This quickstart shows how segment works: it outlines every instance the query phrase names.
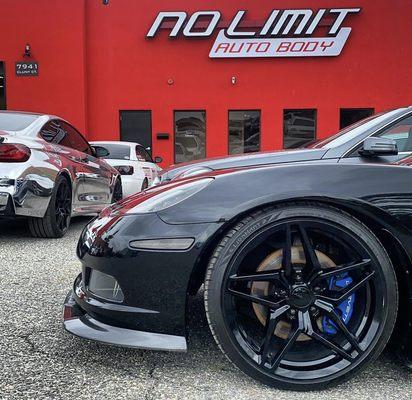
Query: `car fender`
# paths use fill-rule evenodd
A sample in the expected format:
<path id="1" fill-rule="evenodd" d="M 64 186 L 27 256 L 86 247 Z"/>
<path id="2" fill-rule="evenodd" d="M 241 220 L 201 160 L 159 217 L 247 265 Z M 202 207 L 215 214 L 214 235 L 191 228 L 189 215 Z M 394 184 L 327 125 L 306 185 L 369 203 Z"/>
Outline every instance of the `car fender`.
<path id="1" fill-rule="evenodd" d="M 215 180 L 202 191 L 172 208 L 173 212 L 163 211 L 158 214 L 164 221 L 174 224 L 184 223 L 219 222 L 224 223 L 208 240 L 209 247 L 205 247 L 203 255 L 211 254 L 211 248 L 216 245 L 222 234 L 241 218 L 255 210 L 269 205 L 302 202 L 314 202 L 338 208 L 351 214 L 369 227 L 383 244 L 390 255 L 400 283 L 403 287 L 401 295 L 403 324 L 405 328 L 401 347 L 405 354 L 412 354 L 411 340 L 412 336 L 412 253 L 412 188 L 409 183 L 412 179 L 412 169 L 408 167 L 381 165 L 293 164 L 290 165 L 237 171 L 230 174 L 212 175 Z M 201 262 L 198 270 L 193 273 L 203 277 L 205 265 Z"/>
<path id="2" fill-rule="evenodd" d="M 332 198 L 325 196 L 297 196 L 275 201 L 271 199 L 257 207 L 251 205 L 250 209 L 244 208 L 242 212 L 220 226 L 216 226 L 214 234 L 210 237 L 194 267 L 188 286 L 187 291 L 192 294 L 196 293 L 203 282 L 207 266 L 215 248 L 223 236 L 243 217 L 262 207 L 277 205 L 281 206 L 290 205 L 307 205 L 314 204 L 337 208 L 353 216 L 359 220 L 371 230 L 382 244 L 390 256 L 397 278 L 399 290 L 399 307 L 397 323 L 391 341 L 394 351 L 403 362 L 412 369 L 412 253 L 411 238 L 409 229 L 401 224 L 396 217 L 370 203 L 356 199 Z"/>
<path id="3" fill-rule="evenodd" d="M 72 186 L 74 172 L 66 168 L 60 169 L 58 162 L 50 162 L 50 154 L 32 148 L 32 159 L 27 162 L 12 166 L 6 163 L 0 163 L 0 168 L 1 192 L 11 195 L 13 212 L 18 216 L 39 217 L 43 217 L 47 210 L 55 185 L 57 178 L 60 174 L 65 174 Z M 49 159 L 44 158 L 49 155 Z"/>

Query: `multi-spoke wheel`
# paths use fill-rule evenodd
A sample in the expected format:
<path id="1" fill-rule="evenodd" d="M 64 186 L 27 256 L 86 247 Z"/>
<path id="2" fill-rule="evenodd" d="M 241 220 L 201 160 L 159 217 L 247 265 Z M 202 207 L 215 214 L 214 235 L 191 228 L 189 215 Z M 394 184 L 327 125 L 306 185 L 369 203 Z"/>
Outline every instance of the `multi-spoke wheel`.
<path id="1" fill-rule="evenodd" d="M 396 317 L 398 296 L 395 276 L 389 257 L 373 233 L 356 219 L 336 209 L 313 205 L 301 206 L 296 205 L 259 211 L 243 220 L 224 237 L 212 257 L 206 276 L 205 301 L 209 324 L 216 340 L 228 358 L 247 374 L 268 384 L 284 388 L 303 390 L 323 388 L 341 382 L 356 373 L 371 360 L 379 355 L 390 337 Z"/>
<path id="2" fill-rule="evenodd" d="M 69 181 L 64 176 L 59 176 L 56 181 L 54 189 L 45 216 L 42 218 L 29 218 L 29 228 L 32 235 L 36 237 L 51 238 L 60 238 L 66 233 L 70 225 L 72 209 L 72 193 Z"/>
<path id="3" fill-rule="evenodd" d="M 58 186 L 55 199 L 55 220 L 56 224 L 60 231 L 65 232 L 68 228 L 70 223 L 71 213 L 71 206 L 72 202 L 71 195 L 71 190 L 68 181 L 65 179 L 63 179 Z"/>

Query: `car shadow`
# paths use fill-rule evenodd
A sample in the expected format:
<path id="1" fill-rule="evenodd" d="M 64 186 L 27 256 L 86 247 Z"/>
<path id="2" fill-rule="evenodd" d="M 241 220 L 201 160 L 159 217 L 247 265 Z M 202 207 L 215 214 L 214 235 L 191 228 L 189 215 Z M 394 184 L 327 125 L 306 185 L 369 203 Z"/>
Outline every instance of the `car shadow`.
<path id="1" fill-rule="evenodd" d="M 16 219 L 0 218 L 0 240 L 4 239 L 8 239 L 25 238 L 30 239 L 37 240 L 37 238 L 33 238 L 30 233 L 26 219 L 22 218 L 20 219 Z M 67 235 L 73 234 L 73 232 L 77 232 L 83 228 L 94 216 L 80 216 L 72 218 L 71 225 L 68 230 Z M 43 238 L 38 240 L 44 240 Z"/>

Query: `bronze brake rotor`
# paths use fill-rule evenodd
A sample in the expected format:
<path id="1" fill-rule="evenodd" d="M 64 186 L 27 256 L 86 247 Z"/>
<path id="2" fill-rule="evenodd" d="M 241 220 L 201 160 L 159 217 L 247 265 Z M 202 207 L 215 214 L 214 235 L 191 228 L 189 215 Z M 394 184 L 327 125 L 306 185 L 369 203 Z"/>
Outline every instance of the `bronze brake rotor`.
<path id="1" fill-rule="evenodd" d="M 283 250 L 280 249 L 267 256 L 259 265 L 256 272 L 270 271 L 281 269 L 282 265 Z M 285 316 L 285 319 L 279 321 L 275 329 L 274 334 L 280 338 L 287 339 L 291 330 L 291 323 Z M 306 263 L 304 251 L 302 245 L 295 245 L 291 247 L 291 263 L 303 265 Z M 270 282 L 253 282 L 251 289 L 251 294 L 261 297 L 267 297 L 269 293 Z M 253 303 L 253 309 L 259 321 L 262 325 L 266 325 L 267 311 L 267 307 Z M 333 268 L 337 266 L 327 255 L 317 250 L 315 250 L 318 259 L 322 268 Z M 310 340 L 310 337 L 304 334 L 300 334 L 296 341 L 301 341 Z M 322 329 L 321 316 L 317 320 L 318 329 Z"/>

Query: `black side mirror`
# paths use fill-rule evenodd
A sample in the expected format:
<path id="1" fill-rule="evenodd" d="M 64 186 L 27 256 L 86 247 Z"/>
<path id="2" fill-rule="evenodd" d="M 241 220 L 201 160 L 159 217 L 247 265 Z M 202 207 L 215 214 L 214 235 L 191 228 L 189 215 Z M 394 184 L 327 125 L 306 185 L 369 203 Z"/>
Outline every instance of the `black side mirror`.
<path id="1" fill-rule="evenodd" d="M 369 137 L 364 140 L 362 148 L 359 151 L 360 155 L 365 156 L 383 156 L 396 155 L 398 154 L 398 150 L 396 141 L 392 139 L 386 138 L 373 137 Z"/>
<path id="2" fill-rule="evenodd" d="M 100 146 L 92 146 L 93 149 L 96 157 L 99 158 L 101 158 L 109 156 L 110 154 L 109 150 L 107 148 Z"/>
<path id="3" fill-rule="evenodd" d="M 157 164 L 162 163 L 160 162 L 164 162 L 163 161 L 162 157 L 158 156 L 157 155 L 154 159 L 154 162 Z"/>

